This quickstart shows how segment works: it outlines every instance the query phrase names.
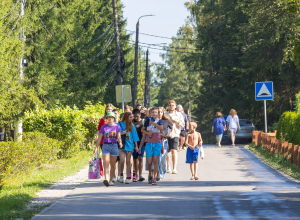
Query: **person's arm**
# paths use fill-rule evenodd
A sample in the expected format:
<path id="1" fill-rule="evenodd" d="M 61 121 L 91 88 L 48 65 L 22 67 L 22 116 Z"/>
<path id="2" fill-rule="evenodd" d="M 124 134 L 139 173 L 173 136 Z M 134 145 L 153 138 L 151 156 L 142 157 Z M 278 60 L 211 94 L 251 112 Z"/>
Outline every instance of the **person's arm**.
<path id="1" fill-rule="evenodd" d="M 141 149 L 144 144 L 145 140 L 147 135 L 145 134 L 144 134 L 141 141 L 140 140 L 140 144 L 139 149 Z"/>
<path id="2" fill-rule="evenodd" d="M 103 136 L 103 134 L 101 133 L 99 133 L 98 138 L 96 142 L 95 151 L 94 149 L 94 154 L 95 154 L 97 149 L 100 145 L 101 140 Z"/>
<path id="3" fill-rule="evenodd" d="M 119 147 L 122 148 L 123 146 L 121 136 L 121 132 L 118 132 L 117 134 L 118 144 L 119 142 Z"/>
<path id="4" fill-rule="evenodd" d="M 163 132 L 163 125 L 159 125 L 156 123 L 150 120 L 150 122 L 149 120 L 150 124 L 153 124 L 156 128 L 160 130 L 160 132 Z"/>
<path id="5" fill-rule="evenodd" d="M 237 115 L 237 121 L 238 129 L 241 130 L 240 127 L 239 119 Z"/>
<path id="6" fill-rule="evenodd" d="M 199 146 L 203 147 L 202 146 L 203 142 L 202 139 L 201 135 L 202 134 L 198 133 L 198 140 Z"/>
<path id="7" fill-rule="evenodd" d="M 171 137 L 174 132 L 175 126 L 172 125 L 171 127 L 171 131 L 168 135 L 167 137 Z"/>
<path id="8" fill-rule="evenodd" d="M 186 125 L 186 130 L 189 130 L 189 122 L 187 120 Z"/>
<path id="9" fill-rule="evenodd" d="M 212 126 L 212 131 L 211 131 L 213 134 L 214 130 L 214 126 Z"/>
<path id="10" fill-rule="evenodd" d="M 191 135 L 188 134 L 185 141 L 185 145 L 189 147 L 190 149 L 194 150 L 194 147 L 188 143 L 189 137 Z"/>
<path id="11" fill-rule="evenodd" d="M 145 127 L 143 126 L 141 130 L 143 134 L 144 133 L 146 135 L 152 136 L 152 132 L 150 131 L 146 131 Z"/>

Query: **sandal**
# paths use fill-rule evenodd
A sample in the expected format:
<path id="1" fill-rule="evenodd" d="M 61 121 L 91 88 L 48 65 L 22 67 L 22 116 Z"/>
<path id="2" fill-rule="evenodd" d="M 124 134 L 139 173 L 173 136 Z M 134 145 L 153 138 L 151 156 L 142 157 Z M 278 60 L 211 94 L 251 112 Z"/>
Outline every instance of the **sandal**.
<path id="1" fill-rule="evenodd" d="M 150 176 L 148 178 L 148 184 L 152 184 L 153 180 L 153 178 L 154 177 Z"/>
<path id="2" fill-rule="evenodd" d="M 160 181 L 161 179 L 157 177 L 156 180 L 156 181 Z"/>
<path id="3" fill-rule="evenodd" d="M 104 180 L 103 183 L 107 188 L 109 185 L 109 184 L 108 180 Z"/>
<path id="4" fill-rule="evenodd" d="M 140 177 L 138 181 L 142 181 L 141 182 L 145 180 L 145 178 L 141 176 Z"/>
<path id="5" fill-rule="evenodd" d="M 189 179 L 191 180 L 195 180 L 195 178 L 193 176 Z"/>
<path id="6" fill-rule="evenodd" d="M 152 185 L 157 185 L 156 181 L 153 180 L 152 183 Z"/>
<path id="7" fill-rule="evenodd" d="M 133 182 L 137 182 L 137 179 L 135 178 L 133 178 Z"/>
<path id="8" fill-rule="evenodd" d="M 199 177 L 197 176 L 194 177 L 195 180 L 199 180 Z"/>

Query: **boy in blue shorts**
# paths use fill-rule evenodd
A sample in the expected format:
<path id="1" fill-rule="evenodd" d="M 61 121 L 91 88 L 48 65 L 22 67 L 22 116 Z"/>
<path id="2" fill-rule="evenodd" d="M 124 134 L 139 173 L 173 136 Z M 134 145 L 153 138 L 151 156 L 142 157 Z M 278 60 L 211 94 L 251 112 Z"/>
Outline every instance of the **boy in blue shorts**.
<path id="1" fill-rule="evenodd" d="M 199 148 L 198 146 L 202 147 L 202 141 L 201 134 L 197 132 L 196 131 L 197 125 L 195 122 L 191 122 L 189 127 L 190 133 L 188 134 L 187 135 L 186 139 L 185 144 L 188 148 L 186 154 L 186 163 L 190 164 L 190 168 L 192 175 L 191 179 L 189 180 L 199 180 L 199 178 L 197 175 L 198 164 Z"/>
<path id="2" fill-rule="evenodd" d="M 146 180 L 144 179 L 146 178 L 142 177 L 143 163 L 143 159 L 145 148 L 144 144 L 139 150 L 141 152 L 137 152 L 134 148 L 133 157 L 134 170 L 133 177 L 133 182 L 142 181 Z M 143 136 L 142 131 L 141 131 L 143 126 L 144 126 L 145 119 L 141 119 L 141 113 L 139 109 L 134 109 L 132 113 L 133 113 L 134 118 L 133 121 L 132 121 L 135 127 L 140 140 L 142 140 Z M 140 145 L 140 141 L 137 142 L 138 148 Z"/>
<path id="3" fill-rule="evenodd" d="M 157 185 L 155 179 L 156 181 L 158 170 L 158 160 L 161 154 L 162 143 L 161 142 L 161 133 L 163 133 L 163 125 L 162 121 L 158 118 L 158 108 L 154 106 L 151 110 L 151 117 L 147 118 L 144 125 L 142 129 L 142 131 L 146 137 L 146 152 L 147 156 L 148 164 L 147 164 L 149 172 L 149 179 L 148 177 L 149 184 L 156 185 Z M 152 172 L 152 162 L 154 166 L 154 177 L 153 179 Z"/>

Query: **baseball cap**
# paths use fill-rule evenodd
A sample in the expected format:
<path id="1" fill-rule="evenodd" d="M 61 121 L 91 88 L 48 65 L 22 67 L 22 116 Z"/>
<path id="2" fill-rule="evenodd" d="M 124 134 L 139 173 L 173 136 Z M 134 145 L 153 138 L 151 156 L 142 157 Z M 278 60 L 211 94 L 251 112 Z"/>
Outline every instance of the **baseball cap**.
<path id="1" fill-rule="evenodd" d="M 109 117 L 114 117 L 115 119 L 115 113 L 113 112 L 108 112 L 106 118 Z"/>

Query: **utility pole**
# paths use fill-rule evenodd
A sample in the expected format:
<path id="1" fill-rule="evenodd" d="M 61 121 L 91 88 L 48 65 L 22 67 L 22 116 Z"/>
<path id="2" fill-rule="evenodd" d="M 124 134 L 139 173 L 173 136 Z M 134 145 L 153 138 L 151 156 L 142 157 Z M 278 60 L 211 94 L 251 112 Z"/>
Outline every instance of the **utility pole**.
<path id="1" fill-rule="evenodd" d="M 144 100 L 144 106 L 148 108 L 149 106 L 149 93 L 148 95 L 149 91 L 149 76 L 148 63 L 148 59 L 149 51 L 147 48 L 146 57 L 146 67 L 145 82 Z"/>
<path id="2" fill-rule="evenodd" d="M 119 40 L 118 20 L 117 10 L 116 1 L 117 0 L 112 0 L 113 7 L 114 21 L 114 29 L 115 35 L 116 53 L 117 71 L 117 85 L 122 85 L 123 81 L 123 76 L 121 68 L 121 58 Z M 122 108 L 122 103 L 119 103 L 119 108 Z"/>
<path id="3" fill-rule="evenodd" d="M 136 107 L 137 103 L 137 92 L 138 76 L 138 52 L 139 46 L 138 48 L 139 38 L 139 21 L 142 17 L 146 17 L 153 16 L 155 15 L 142 15 L 138 20 L 136 26 L 136 34 L 135 51 L 135 57 L 134 74 L 134 85 L 133 102 L 133 107 Z"/>
<path id="4" fill-rule="evenodd" d="M 24 61 L 23 57 L 24 49 L 24 41 L 26 40 L 26 36 L 24 34 L 24 27 L 22 27 L 20 31 L 19 38 L 22 43 L 22 56 L 20 60 L 20 73 L 19 78 L 20 76 L 21 82 L 24 78 L 24 69 L 23 71 L 24 65 Z M 14 135 L 14 140 L 17 140 L 22 141 L 22 135 L 23 131 L 22 124 L 22 120 L 20 120 L 15 128 Z M 21 19 L 22 18 L 23 18 L 25 14 L 25 4 L 26 0 L 21 0 L 20 5 L 21 3 L 21 10 L 19 15 Z M 19 133 L 19 137 L 18 135 Z"/>

